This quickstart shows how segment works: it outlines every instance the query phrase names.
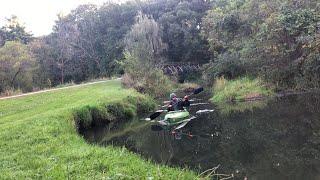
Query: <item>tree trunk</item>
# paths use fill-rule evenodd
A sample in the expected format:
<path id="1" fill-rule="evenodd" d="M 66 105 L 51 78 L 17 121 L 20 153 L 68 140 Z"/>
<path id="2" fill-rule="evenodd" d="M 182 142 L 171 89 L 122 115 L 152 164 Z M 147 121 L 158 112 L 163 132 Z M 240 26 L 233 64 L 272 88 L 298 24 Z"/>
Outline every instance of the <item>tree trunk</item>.
<path id="1" fill-rule="evenodd" d="M 61 84 L 64 84 L 64 67 L 61 67 Z"/>
<path id="2" fill-rule="evenodd" d="M 21 70 L 21 68 L 19 68 L 17 72 L 15 74 L 11 82 L 11 87 L 14 88 L 14 83 L 17 76 L 20 72 Z"/>

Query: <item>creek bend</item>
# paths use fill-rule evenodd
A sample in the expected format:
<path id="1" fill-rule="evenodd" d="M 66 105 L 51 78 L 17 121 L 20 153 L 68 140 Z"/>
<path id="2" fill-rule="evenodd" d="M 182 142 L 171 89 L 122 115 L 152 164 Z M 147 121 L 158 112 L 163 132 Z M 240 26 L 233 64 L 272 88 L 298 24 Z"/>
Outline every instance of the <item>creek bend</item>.
<path id="1" fill-rule="evenodd" d="M 235 179 L 266 179 L 286 179 L 291 180 L 306 179 L 315 180 L 320 178 L 320 93 L 311 93 L 281 97 L 255 102 L 257 104 L 242 103 L 232 106 L 217 106 L 211 103 L 207 104 L 208 94 L 203 93 L 194 97 L 194 103 L 201 103 L 196 106 L 191 106 L 189 113 L 198 117 L 186 125 L 178 135 L 167 130 L 155 131 L 151 129 L 151 123 L 137 119 L 125 124 L 118 124 L 102 127 L 97 127 L 80 132 L 88 142 L 104 146 L 111 145 L 125 147 L 129 150 L 139 154 L 146 159 L 151 159 L 155 162 L 172 166 L 187 167 L 200 173 L 206 170 L 220 165 L 218 172 L 235 175 Z M 214 112 L 201 113 L 196 115 L 196 111 L 204 109 L 215 109 Z"/>

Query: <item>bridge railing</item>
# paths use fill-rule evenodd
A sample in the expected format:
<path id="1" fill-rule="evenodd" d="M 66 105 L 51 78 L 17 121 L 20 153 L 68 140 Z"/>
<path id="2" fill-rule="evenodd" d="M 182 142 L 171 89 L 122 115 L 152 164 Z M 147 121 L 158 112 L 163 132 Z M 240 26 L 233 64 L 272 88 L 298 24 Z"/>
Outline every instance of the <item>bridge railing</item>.
<path id="1" fill-rule="evenodd" d="M 175 74 L 180 74 L 186 72 L 197 71 L 201 70 L 201 64 L 191 63 L 168 63 L 164 64 L 160 64 L 156 66 L 156 67 L 160 69 L 166 74 L 174 75 Z"/>

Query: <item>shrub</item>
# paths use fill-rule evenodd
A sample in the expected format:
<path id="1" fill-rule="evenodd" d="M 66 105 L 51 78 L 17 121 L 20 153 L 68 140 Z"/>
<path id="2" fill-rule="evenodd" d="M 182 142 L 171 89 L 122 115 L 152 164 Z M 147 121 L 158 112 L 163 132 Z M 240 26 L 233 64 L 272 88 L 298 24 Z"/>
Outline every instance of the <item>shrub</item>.
<path id="1" fill-rule="evenodd" d="M 36 68 L 37 68 L 37 64 L 30 50 L 26 45 L 19 42 L 13 41 L 7 41 L 0 49 L 0 94 L 3 90 L 10 89 L 21 89 L 23 92 L 32 91 L 32 87 L 33 73 Z"/>
<path id="2" fill-rule="evenodd" d="M 165 95 L 169 93 L 173 88 L 173 84 L 171 80 L 166 76 L 165 76 L 161 70 L 160 70 L 154 69 L 156 70 L 151 70 L 146 74 L 143 76 L 131 73 L 127 73 L 123 76 L 122 80 L 122 84 L 126 87 L 131 88 L 133 88 L 139 92 L 142 93 L 150 95 L 154 97 L 160 97 Z"/>
<path id="3" fill-rule="evenodd" d="M 17 89 L 9 88 L 7 89 L 5 89 L 1 94 L 0 92 L 0 97 L 3 96 L 10 96 L 22 94 L 22 93 L 21 89 Z"/>
<path id="4" fill-rule="evenodd" d="M 280 68 L 276 68 L 268 67 L 270 68 L 265 68 L 260 72 L 260 76 L 266 81 L 271 83 L 275 85 L 277 89 L 281 90 L 284 89 L 298 89 L 300 90 L 314 88 L 320 88 L 320 58 L 319 54 L 313 54 L 309 56 L 303 61 L 298 62 L 285 67 Z"/>
<path id="5" fill-rule="evenodd" d="M 210 82 L 214 79 L 221 77 L 224 77 L 228 79 L 233 79 L 241 76 L 245 74 L 246 73 L 246 69 L 247 67 L 243 64 L 245 63 L 240 60 L 239 54 L 235 53 L 227 53 L 227 52 L 223 54 L 218 56 L 215 61 L 205 65 L 204 67 L 203 74 L 203 78 L 206 82 Z"/>

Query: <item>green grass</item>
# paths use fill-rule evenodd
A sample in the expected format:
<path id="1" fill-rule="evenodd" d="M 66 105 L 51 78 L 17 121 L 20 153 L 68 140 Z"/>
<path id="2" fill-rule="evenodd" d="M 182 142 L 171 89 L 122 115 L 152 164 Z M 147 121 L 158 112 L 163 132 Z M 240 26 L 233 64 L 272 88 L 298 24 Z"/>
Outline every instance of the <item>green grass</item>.
<path id="1" fill-rule="evenodd" d="M 80 109 L 86 106 L 97 106 L 102 103 L 109 103 L 121 100 L 129 95 L 134 96 L 139 96 L 135 91 L 122 89 L 119 81 L 110 81 L 108 82 L 56 91 L 27 96 L 14 99 L 0 100 L 0 179 L 65 179 L 69 178 L 76 179 L 100 179 L 104 178 L 121 179 L 145 179 L 152 176 L 156 179 L 192 179 L 196 178 L 196 174 L 190 171 L 167 167 L 162 165 L 157 165 L 149 161 L 144 160 L 139 156 L 132 153 L 123 148 L 111 147 L 101 147 L 87 144 L 83 138 L 78 135 L 76 131 L 73 113 L 75 109 Z"/>
<path id="2" fill-rule="evenodd" d="M 213 88 L 213 92 L 214 96 L 212 97 L 211 101 L 216 102 L 221 102 L 232 101 L 243 100 L 258 97 L 270 96 L 273 94 L 272 90 L 267 89 L 259 79 L 251 79 L 247 77 L 237 79 L 233 80 L 227 80 L 223 78 L 221 78 L 217 79 L 215 83 Z"/>

